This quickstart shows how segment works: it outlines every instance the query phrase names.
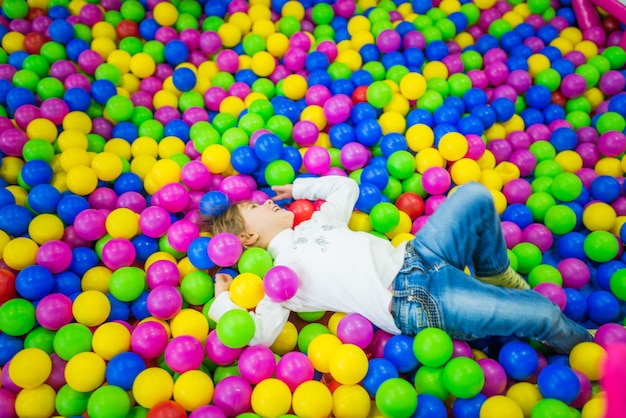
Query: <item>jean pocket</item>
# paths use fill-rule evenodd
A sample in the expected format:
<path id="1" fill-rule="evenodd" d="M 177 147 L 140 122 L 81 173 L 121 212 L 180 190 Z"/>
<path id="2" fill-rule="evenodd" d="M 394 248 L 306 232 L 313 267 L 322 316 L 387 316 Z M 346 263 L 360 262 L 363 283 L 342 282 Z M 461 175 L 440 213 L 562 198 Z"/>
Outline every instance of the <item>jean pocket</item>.
<path id="1" fill-rule="evenodd" d="M 417 334 L 421 330 L 428 327 L 426 312 L 423 308 L 421 302 L 419 301 L 409 293 L 409 295 L 400 296 L 395 299 L 393 312 L 396 324 L 403 334 L 412 336 Z"/>

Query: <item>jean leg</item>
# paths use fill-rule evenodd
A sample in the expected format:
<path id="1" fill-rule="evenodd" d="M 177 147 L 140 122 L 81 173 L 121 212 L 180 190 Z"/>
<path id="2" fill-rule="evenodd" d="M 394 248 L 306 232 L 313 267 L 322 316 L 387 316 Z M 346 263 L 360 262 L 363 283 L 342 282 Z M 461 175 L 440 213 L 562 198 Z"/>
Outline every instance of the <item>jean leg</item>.
<path id="1" fill-rule="evenodd" d="M 450 266 L 443 268 L 431 276 L 428 289 L 441 307 L 445 331 L 455 338 L 470 340 L 491 336 L 506 336 L 513 335 L 538 341 L 560 353 L 569 353 L 576 344 L 586 341 L 591 341 L 592 337 L 586 329 L 563 314 L 558 306 L 542 295 L 532 290 L 507 289 L 502 287 L 489 285 L 473 279 L 460 270 Z"/>
<path id="2" fill-rule="evenodd" d="M 487 188 L 478 183 L 467 183 L 459 188 L 438 208 L 421 230 L 417 234 L 412 243 L 417 248 L 422 247 L 427 248 L 439 257 L 456 268 L 461 269 L 468 265 L 473 264 L 476 275 L 484 277 L 502 273 L 509 265 L 506 245 L 502 231 L 500 218 L 495 209 L 493 197 Z"/>

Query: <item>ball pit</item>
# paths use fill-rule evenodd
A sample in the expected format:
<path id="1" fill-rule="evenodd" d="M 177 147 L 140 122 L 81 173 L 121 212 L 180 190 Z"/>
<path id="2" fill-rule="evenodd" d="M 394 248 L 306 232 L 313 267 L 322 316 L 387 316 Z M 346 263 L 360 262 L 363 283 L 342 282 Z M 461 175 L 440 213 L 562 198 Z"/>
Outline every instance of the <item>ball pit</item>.
<path id="1" fill-rule="evenodd" d="M 570 416 L 573 408 L 585 418 L 601 417 L 607 402 L 601 366 L 613 348 L 626 342 L 623 311 L 626 294 L 624 154 L 626 150 L 626 52 L 622 49 L 623 28 L 616 18 L 580 0 L 437 0 L 233 1 L 217 0 L 149 1 L 4 0 L 0 24 L 0 417 L 82 416 L 215 417 L 299 416 L 470 417 Z M 512 266 L 570 318 L 598 331 L 594 341 L 580 344 L 566 357 L 527 341 L 494 338 L 483 341 L 458 341 L 438 329 L 425 329 L 414 337 L 388 335 L 357 313 L 294 313 L 272 347 L 250 345 L 256 327 L 249 314 L 265 296 L 282 303 L 298 294 L 298 277 L 291 269 L 274 265 L 269 252 L 243 247 L 236 236 L 226 233 L 210 236 L 198 226 L 199 214 L 212 217 L 232 203 L 248 199 L 261 203 L 274 194 L 269 187 L 292 182 L 298 176 L 350 175 L 361 189 L 349 227 L 388 239 L 395 245 L 412 238 L 456 186 L 476 180 L 491 190 L 498 209 Z M 239 306 L 215 323 L 206 315 L 214 298 L 214 276 L 219 270 L 233 275 L 232 300 Z M 277 202 L 295 214 L 294 226 L 309 219 L 321 202 L 297 201 Z"/>

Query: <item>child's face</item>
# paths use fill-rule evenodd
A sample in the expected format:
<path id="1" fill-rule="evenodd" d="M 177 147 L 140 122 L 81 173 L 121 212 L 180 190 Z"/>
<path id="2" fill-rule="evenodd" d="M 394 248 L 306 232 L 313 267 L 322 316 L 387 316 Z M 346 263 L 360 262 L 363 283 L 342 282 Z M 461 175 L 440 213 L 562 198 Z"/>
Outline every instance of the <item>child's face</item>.
<path id="1" fill-rule="evenodd" d="M 242 203 L 239 207 L 239 211 L 245 222 L 248 233 L 255 233 L 268 240 L 281 231 L 293 227 L 294 216 L 293 212 L 283 209 L 277 205 L 272 200 L 268 200 L 261 205 L 253 202 Z"/>

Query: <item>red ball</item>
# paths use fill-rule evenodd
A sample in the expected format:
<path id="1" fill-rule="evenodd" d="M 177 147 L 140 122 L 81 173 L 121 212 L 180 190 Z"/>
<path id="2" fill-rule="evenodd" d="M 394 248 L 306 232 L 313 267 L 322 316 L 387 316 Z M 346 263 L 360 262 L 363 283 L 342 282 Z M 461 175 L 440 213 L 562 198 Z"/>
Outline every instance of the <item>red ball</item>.
<path id="1" fill-rule="evenodd" d="M 128 20 L 121 20 L 116 28 L 116 32 L 119 38 L 122 39 L 128 37 L 140 37 L 139 26 L 135 22 Z"/>
<path id="2" fill-rule="evenodd" d="M 46 11 L 40 8 L 33 7 L 35 8 L 29 8 L 26 18 L 27 20 L 31 22 L 35 19 L 39 17 L 47 15 Z"/>
<path id="3" fill-rule="evenodd" d="M 556 91 L 552 93 L 551 102 L 552 103 L 562 107 L 566 107 L 565 106 L 567 102 L 567 99 L 564 94 L 560 91 Z"/>
<path id="4" fill-rule="evenodd" d="M 36 32 L 29 32 L 24 38 L 23 42 L 24 50 L 30 54 L 39 54 L 40 51 L 43 44 L 47 42 L 47 38 L 43 34 Z"/>
<path id="5" fill-rule="evenodd" d="M 402 211 L 409 215 L 410 219 L 414 220 L 420 216 L 424 213 L 424 203 L 423 198 L 419 195 L 415 193 L 411 192 L 405 192 L 397 198 L 395 203 L 397 208 Z"/>
<path id="6" fill-rule="evenodd" d="M 15 275 L 8 270 L 0 269 L 0 305 L 7 301 L 16 297 L 17 295 L 15 283 L 16 282 Z"/>
<path id="7" fill-rule="evenodd" d="M 174 401 L 169 400 L 167 401 L 163 401 L 158 403 L 151 408 L 150 409 L 147 414 L 147 418 L 187 418 L 187 413 L 183 407 Z"/>
<path id="8" fill-rule="evenodd" d="M 294 227 L 302 222 L 310 219 L 315 210 L 315 205 L 311 201 L 300 199 L 296 200 L 289 205 L 288 210 L 294 213 Z"/>
<path id="9" fill-rule="evenodd" d="M 354 104 L 360 103 L 363 102 L 367 102 L 366 91 L 367 93 L 368 86 L 360 86 L 356 88 L 355 88 L 352 94 L 351 98 Z"/>
<path id="10" fill-rule="evenodd" d="M 602 21 L 602 25 L 607 34 L 614 32 L 620 29 L 620 21 L 614 17 L 612 16 L 606 16 Z"/>

